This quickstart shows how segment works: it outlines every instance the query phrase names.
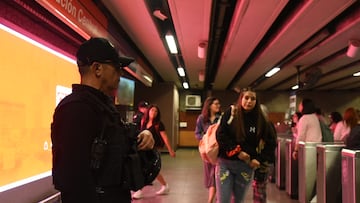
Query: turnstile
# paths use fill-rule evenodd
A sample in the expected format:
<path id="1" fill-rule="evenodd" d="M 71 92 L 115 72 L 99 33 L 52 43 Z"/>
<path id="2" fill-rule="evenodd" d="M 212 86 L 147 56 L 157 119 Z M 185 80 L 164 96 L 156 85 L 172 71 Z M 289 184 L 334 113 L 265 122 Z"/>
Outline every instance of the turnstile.
<path id="1" fill-rule="evenodd" d="M 299 142 L 298 155 L 298 172 L 299 176 L 298 177 L 298 198 L 300 203 L 309 203 L 316 194 L 316 173 L 317 157 L 316 146 L 319 144 L 323 144 L 320 142 Z"/>
<path id="2" fill-rule="evenodd" d="M 342 158 L 341 159 L 342 165 L 341 163 L 342 169 L 342 203 L 359 203 L 360 201 L 360 150 L 353 150 L 343 149 L 341 153 Z"/>
<path id="3" fill-rule="evenodd" d="M 276 171 L 276 186 L 280 189 L 285 189 L 285 143 L 286 139 L 284 138 L 279 138 L 278 136 L 277 140 L 276 157 L 276 167 L 275 165 Z"/>
<path id="4" fill-rule="evenodd" d="M 285 189 L 287 194 L 293 199 L 297 199 L 298 197 L 298 160 L 294 160 L 292 157 L 292 154 L 295 143 L 294 140 L 290 139 L 286 139 L 285 161 L 286 168 L 285 171 L 286 175 L 285 178 Z"/>
<path id="5" fill-rule="evenodd" d="M 317 199 L 317 203 L 337 203 L 341 202 L 341 150 L 346 146 L 343 144 L 322 144 L 317 146 L 317 162 L 316 185 Z"/>

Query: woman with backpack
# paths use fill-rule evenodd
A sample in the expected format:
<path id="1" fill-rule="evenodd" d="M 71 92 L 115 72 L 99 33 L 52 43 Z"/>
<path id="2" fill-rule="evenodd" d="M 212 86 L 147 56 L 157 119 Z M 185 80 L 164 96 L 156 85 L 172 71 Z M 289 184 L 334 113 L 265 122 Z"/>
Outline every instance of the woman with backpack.
<path id="1" fill-rule="evenodd" d="M 218 120 L 220 116 L 220 100 L 214 97 L 208 97 L 205 101 L 202 110 L 201 114 L 198 117 L 196 122 L 195 135 L 196 139 L 200 141 L 210 125 L 215 124 Z M 204 169 L 204 183 L 206 188 L 208 188 L 208 203 L 212 203 L 215 197 L 216 192 L 215 183 L 215 165 L 212 164 L 208 162 L 203 161 Z"/>

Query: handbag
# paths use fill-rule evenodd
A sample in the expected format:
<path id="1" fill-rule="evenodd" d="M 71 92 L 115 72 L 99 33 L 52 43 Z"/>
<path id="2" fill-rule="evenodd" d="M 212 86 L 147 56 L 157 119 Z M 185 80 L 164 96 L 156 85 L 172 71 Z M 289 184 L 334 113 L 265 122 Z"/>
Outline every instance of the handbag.
<path id="1" fill-rule="evenodd" d="M 125 178 L 124 182 L 127 188 L 132 189 L 130 190 L 136 191 L 142 188 L 147 185 L 151 185 L 159 173 L 161 168 L 161 160 L 160 153 L 155 149 L 150 150 L 139 151 L 129 154 L 125 162 Z"/>
<path id="2" fill-rule="evenodd" d="M 131 190 L 136 191 L 142 188 L 147 185 L 151 185 L 159 173 L 161 169 L 161 155 L 159 151 L 155 149 L 147 150 L 138 150 L 137 147 L 136 134 L 137 136 L 137 126 L 131 123 L 126 123 L 125 125 L 128 130 L 128 136 L 133 139 L 133 141 L 130 149 L 130 153 L 125 157 L 124 166 L 124 187 Z"/>
<path id="3" fill-rule="evenodd" d="M 220 124 L 221 117 L 220 117 L 217 123 L 213 124 L 209 126 L 206 132 L 203 136 L 199 143 L 199 150 L 201 158 L 206 162 L 214 164 L 216 164 L 219 148 L 218 144 L 216 140 L 216 132 Z"/>

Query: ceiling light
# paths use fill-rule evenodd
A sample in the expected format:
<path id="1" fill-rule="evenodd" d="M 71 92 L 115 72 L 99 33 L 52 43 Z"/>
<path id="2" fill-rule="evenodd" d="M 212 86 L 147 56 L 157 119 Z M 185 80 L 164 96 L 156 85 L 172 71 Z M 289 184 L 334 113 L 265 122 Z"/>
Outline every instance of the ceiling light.
<path id="1" fill-rule="evenodd" d="M 151 84 L 153 82 L 151 77 L 147 76 L 148 75 L 143 75 L 143 78 L 150 82 Z"/>
<path id="2" fill-rule="evenodd" d="M 201 42 L 200 44 L 199 42 L 198 49 L 198 57 L 202 59 L 205 58 L 207 50 L 207 43 L 205 42 Z"/>
<path id="3" fill-rule="evenodd" d="M 266 77 L 271 77 L 272 76 L 280 70 L 280 68 L 278 67 L 274 67 L 274 68 L 270 70 L 270 71 L 265 74 Z"/>
<path id="4" fill-rule="evenodd" d="M 299 88 L 299 85 L 296 85 L 294 86 L 290 89 L 295 90 Z"/>
<path id="5" fill-rule="evenodd" d="M 163 21 L 167 19 L 167 16 L 160 12 L 162 11 L 159 10 L 155 10 L 154 12 L 153 10 L 153 15 L 159 19 Z"/>
<path id="6" fill-rule="evenodd" d="M 183 82 L 183 88 L 185 89 L 189 89 L 189 84 L 187 82 Z"/>
<path id="7" fill-rule="evenodd" d="M 185 71 L 183 67 L 179 66 L 177 69 L 177 71 L 179 75 L 179 76 L 184 77 L 185 75 Z"/>
<path id="8" fill-rule="evenodd" d="M 175 54 L 179 53 L 178 52 L 174 37 L 173 35 L 166 35 L 165 37 L 168 47 L 170 51 L 170 53 Z"/>
<path id="9" fill-rule="evenodd" d="M 356 72 L 358 73 L 354 73 L 353 76 L 358 77 L 360 76 L 360 72 Z"/>
<path id="10" fill-rule="evenodd" d="M 360 47 L 360 41 L 358 40 L 350 40 L 349 42 L 349 46 L 346 54 L 348 55 L 346 56 L 353 58 L 358 54 Z"/>

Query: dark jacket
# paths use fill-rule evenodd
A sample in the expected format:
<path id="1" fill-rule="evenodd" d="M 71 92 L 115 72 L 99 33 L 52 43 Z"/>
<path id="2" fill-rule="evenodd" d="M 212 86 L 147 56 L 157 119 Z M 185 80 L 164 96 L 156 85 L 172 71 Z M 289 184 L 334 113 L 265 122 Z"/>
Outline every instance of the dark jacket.
<path id="1" fill-rule="evenodd" d="M 81 190 L 91 198 L 96 196 L 95 188 L 98 187 L 120 187 L 123 180 L 122 174 L 123 160 L 124 156 L 128 153 L 131 139 L 125 136 L 124 126 L 121 126 L 120 117 L 110 97 L 91 87 L 83 85 L 73 85 L 73 93 L 63 99 L 59 104 L 55 110 L 51 127 L 52 150 L 53 156 L 53 182 L 56 189 L 69 193 L 75 192 Z M 102 133 L 107 142 L 104 154 L 99 169 L 94 169 L 91 164 L 93 159 L 92 147 L 94 139 Z"/>
<path id="2" fill-rule="evenodd" d="M 348 137 L 346 139 L 346 143 L 345 141 L 346 147 L 346 148 L 354 150 L 360 150 L 360 123 L 353 128 L 351 130 Z"/>
<path id="3" fill-rule="evenodd" d="M 228 109 L 224 114 L 221 121 L 218 129 L 216 138 L 219 145 L 219 157 L 226 159 L 234 160 L 238 160 L 239 148 L 243 151 L 249 154 L 251 159 L 257 159 L 261 163 L 266 162 L 273 162 L 276 144 L 275 135 L 273 130 L 267 122 L 267 126 L 266 134 L 261 135 L 261 138 L 257 138 L 254 130 L 257 125 L 256 123 L 257 119 L 257 115 L 252 112 L 248 113 L 244 113 L 244 124 L 246 135 L 245 139 L 240 142 L 236 140 L 236 134 L 235 130 L 226 122 L 229 120 L 231 113 L 231 109 Z M 261 151 L 257 150 L 259 143 L 260 139 L 263 139 L 265 143 L 264 147 Z"/>

